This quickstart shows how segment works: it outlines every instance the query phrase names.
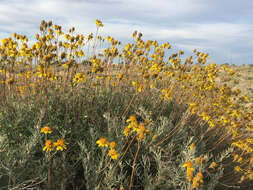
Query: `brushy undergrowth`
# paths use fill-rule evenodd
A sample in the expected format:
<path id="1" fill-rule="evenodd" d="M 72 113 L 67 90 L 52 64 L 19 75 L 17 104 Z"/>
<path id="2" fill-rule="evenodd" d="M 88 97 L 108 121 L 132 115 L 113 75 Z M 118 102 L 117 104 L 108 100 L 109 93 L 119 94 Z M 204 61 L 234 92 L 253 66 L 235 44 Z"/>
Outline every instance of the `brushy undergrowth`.
<path id="1" fill-rule="evenodd" d="M 179 189 L 204 189 L 248 189 L 252 187 L 253 171 L 253 161 L 252 112 L 245 109 L 244 105 L 251 100 L 237 90 L 233 90 L 225 84 L 215 82 L 220 73 L 235 74 L 228 66 L 220 67 L 213 63 L 208 64 L 208 54 L 194 50 L 194 55 L 184 60 L 181 58 L 183 51 L 167 56 L 170 43 L 160 45 L 155 41 L 143 41 L 141 33 L 133 32 L 134 41 L 122 47 L 120 42 L 109 36 L 105 38 L 98 35 L 98 31 L 104 25 L 96 19 L 97 30 L 95 35 L 91 34 L 85 37 L 75 33 L 73 28 L 64 34 L 60 26 L 42 20 L 40 34 L 36 34 L 37 41 L 30 45 L 26 36 L 14 34 L 12 38 L 3 39 L 0 48 L 1 83 L 0 126 L 0 189 L 120 189 L 170 190 Z"/>

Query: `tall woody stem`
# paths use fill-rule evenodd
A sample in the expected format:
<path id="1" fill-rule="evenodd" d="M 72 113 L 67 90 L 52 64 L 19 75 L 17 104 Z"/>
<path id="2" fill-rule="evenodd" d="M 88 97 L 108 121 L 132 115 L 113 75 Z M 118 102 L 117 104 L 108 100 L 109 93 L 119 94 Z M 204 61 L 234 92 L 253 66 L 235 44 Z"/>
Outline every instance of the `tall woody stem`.
<path id="1" fill-rule="evenodd" d="M 135 170 L 135 166 L 138 155 L 140 148 L 140 143 L 138 143 L 138 148 L 134 158 L 132 169 L 132 171 L 130 179 L 129 190 L 131 190 L 132 186 L 132 183 Z"/>

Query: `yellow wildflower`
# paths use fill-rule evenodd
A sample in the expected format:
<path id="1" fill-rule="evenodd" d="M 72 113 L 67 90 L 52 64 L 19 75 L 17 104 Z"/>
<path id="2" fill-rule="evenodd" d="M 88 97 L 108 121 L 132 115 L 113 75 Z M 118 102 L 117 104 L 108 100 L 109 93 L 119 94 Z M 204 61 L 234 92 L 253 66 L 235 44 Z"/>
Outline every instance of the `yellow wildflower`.
<path id="1" fill-rule="evenodd" d="M 130 125 L 132 129 L 132 131 L 136 131 L 138 133 L 140 130 L 139 126 L 137 122 L 132 122 Z"/>
<path id="2" fill-rule="evenodd" d="M 135 116 L 133 115 L 132 115 L 129 117 L 130 118 L 125 121 L 127 122 L 136 122 L 137 121 Z"/>
<path id="3" fill-rule="evenodd" d="M 132 81 L 132 85 L 134 86 L 138 84 L 137 83 L 136 81 Z"/>
<path id="4" fill-rule="evenodd" d="M 201 162 L 201 157 L 196 157 L 195 159 L 195 163 L 198 164 L 202 163 Z"/>
<path id="5" fill-rule="evenodd" d="M 108 143 L 106 138 L 101 138 L 95 142 L 97 143 L 99 147 L 108 147 Z"/>
<path id="6" fill-rule="evenodd" d="M 214 127 L 215 125 L 213 121 L 209 120 L 208 123 L 210 127 Z"/>
<path id="7" fill-rule="evenodd" d="M 198 172 L 196 176 L 198 180 L 199 178 L 199 180 L 202 179 L 203 179 L 203 174 L 200 172 Z"/>
<path id="8" fill-rule="evenodd" d="M 130 126 L 126 126 L 123 132 L 124 135 L 127 136 L 129 135 L 131 127 Z"/>
<path id="9" fill-rule="evenodd" d="M 146 128 L 145 133 L 150 133 L 150 131 L 151 130 L 147 129 Z"/>
<path id="10" fill-rule="evenodd" d="M 204 112 L 203 111 L 202 116 L 203 120 L 208 121 L 210 118 L 210 116 L 209 116 Z"/>
<path id="11" fill-rule="evenodd" d="M 235 161 L 240 157 L 238 156 L 240 155 L 236 154 L 235 153 L 233 161 Z"/>
<path id="12" fill-rule="evenodd" d="M 50 140 L 47 140 L 43 149 L 43 151 L 48 151 L 46 152 L 51 151 L 52 151 L 54 147 L 54 143 Z"/>
<path id="13" fill-rule="evenodd" d="M 117 159 L 119 155 L 115 149 L 110 149 L 108 153 L 109 156 L 113 159 Z"/>
<path id="14" fill-rule="evenodd" d="M 239 166 L 235 166 L 234 169 L 236 172 L 242 171 L 242 170 Z"/>
<path id="15" fill-rule="evenodd" d="M 110 144 L 110 148 L 113 149 L 116 147 L 116 144 L 113 140 Z"/>
<path id="16" fill-rule="evenodd" d="M 192 168 L 193 165 L 191 161 L 187 161 L 182 167 Z"/>
<path id="17" fill-rule="evenodd" d="M 145 128 L 144 123 L 140 123 L 139 127 L 141 132 L 144 132 L 145 130 Z"/>
<path id="18" fill-rule="evenodd" d="M 86 78 L 85 74 L 81 73 L 77 73 L 73 79 L 73 83 L 76 84 L 80 82 L 86 82 Z"/>
<path id="19" fill-rule="evenodd" d="M 194 168 L 190 167 L 188 168 L 187 169 L 187 173 L 186 171 L 187 179 L 188 181 L 192 181 L 193 176 Z"/>
<path id="20" fill-rule="evenodd" d="M 97 26 L 98 27 L 103 27 L 104 26 L 100 20 L 96 19 L 94 22 Z"/>
<path id="21" fill-rule="evenodd" d="M 144 86 L 140 84 L 137 89 L 138 92 L 142 92 L 144 87 L 142 87 Z"/>
<path id="22" fill-rule="evenodd" d="M 65 150 L 67 148 L 64 140 L 62 139 L 58 139 L 57 142 L 54 143 L 54 145 L 56 148 L 56 150 L 61 150 L 62 152 L 64 148 Z"/>
<path id="23" fill-rule="evenodd" d="M 47 134 L 50 133 L 48 134 L 52 133 L 51 127 L 47 126 L 46 126 L 41 129 L 41 133 Z"/>
<path id="24" fill-rule="evenodd" d="M 244 98 L 246 102 L 249 102 L 250 101 L 248 96 L 244 95 Z"/>
<path id="25" fill-rule="evenodd" d="M 237 162 L 242 163 L 243 159 L 242 157 L 239 157 L 237 161 Z"/>
<path id="26" fill-rule="evenodd" d="M 217 164 L 214 162 L 212 162 L 209 167 L 210 168 L 214 169 L 215 168 Z"/>
<path id="27" fill-rule="evenodd" d="M 146 125 L 150 124 L 151 120 L 150 119 L 146 119 L 145 122 Z"/>
<path id="28" fill-rule="evenodd" d="M 143 132 L 140 132 L 138 135 L 137 140 L 140 140 L 144 138 L 144 136 Z"/>
<path id="29" fill-rule="evenodd" d="M 199 186 L 199 182 L 198 184 L 197 179 L 196 181 L 194 177 L 193 184 L 193 188 L 198 188 Z"/>
<path id="30" fill-rule="evenodd" d="M 195 144 L 193 142 L 190 146 L 190 150 L 193 150 L 195 146 Z"/>

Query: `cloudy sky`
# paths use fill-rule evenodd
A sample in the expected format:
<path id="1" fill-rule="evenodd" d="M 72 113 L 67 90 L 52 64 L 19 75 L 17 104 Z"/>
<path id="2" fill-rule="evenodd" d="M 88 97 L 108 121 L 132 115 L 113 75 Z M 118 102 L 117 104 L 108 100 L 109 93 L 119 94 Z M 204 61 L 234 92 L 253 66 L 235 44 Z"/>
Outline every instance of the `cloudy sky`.
<path id="1" fill-rule="evenodd" d="M 110 35 L 125 43 L 130 41 L 132 32 L 135 30 L 142 32 L 144 40 L 156 40 L 160 42 L 170 42 L 174 50 L 183 50 L 190 56 L 193 49 L 207 52 L 211 55 L 211 60 L 218 64 L 226 63 L 239 64 L 253 64 L 253 0 L 0 0 L 0 38 L 8 37 L 12 33 L 24 34 L 32 38 L 38 31 L 39 26 L 42 19 L 47 21 L 52 20 L 54 24 L 62 25 L 66 30 L 74 25 L 78 32 L 86 35 L 91 32 L 95 32 L 95 24 L 92 22 L 96 19 L 101 20 L 104 24 L 102 31 L 103 35 Z"/>

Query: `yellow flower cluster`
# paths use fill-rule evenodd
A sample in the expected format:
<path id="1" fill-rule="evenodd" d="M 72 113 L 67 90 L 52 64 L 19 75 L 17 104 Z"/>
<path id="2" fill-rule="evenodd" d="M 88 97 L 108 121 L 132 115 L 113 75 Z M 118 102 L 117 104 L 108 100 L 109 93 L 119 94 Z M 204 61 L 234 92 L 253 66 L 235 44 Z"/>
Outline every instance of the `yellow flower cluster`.
<path id="1" fill-rule="evenodd" d="M 184 168 L 185 166 L 187 170 L 186 173 L 187 179 L 190 183 L 192 181 L 193 177 L 194 168 L 193 167 L 193 163 L 190 161 L 186 161 L 188 162 L 184 163 L 182 167 Z"/>
<path id="2" fill-rule="evenodd" d="M 110 146 L 110 148 L 108 152 L 108 155 L 112 158 L 110 159 L 114 159 L 114 160 L 118 158 L 119 156 L 119 154 L 115 148 L 116 148 L 116 143 L 113 141 L 109 143 L 106 138 L 102 137 L 100 139 L 95 142 L 97 143 L 99 147 L 106 147 Z"/>
<path id="3" fill-rule="evenodd" d="M 198 189 L 201 184 L 203 184 L 203 176 L 202 172 L 204 171 L 204 166 L 207 162 L 206 158 L 202 156 L 203 157 L 199 156 L 201 157 L 196 157 L 194 160 L 194 162 L 190 161 L 185 162 L 182 166 L 184 168 L 186 168 L 186 175 L 187 181 L 192 183 L 193 190 L 194 189 Z M 209 166 L 207 169 L 209 168 L 215 170 L 217 166 L 216 162 L 213 161 Z M 189 148 L 191 150 L 189 151 L 194 151 L 195 147 L 195 143 L 192 143 Z M 197 168 L 198 171 L 194 177 L 194 172 Z"/>
<path id="4" fill-rule="evenodd" d="M 193 166 L 193 163 L 191 161 L 188 161 L 182 165 L 183 168 L 186 167 L 186 177 L 188 181 L 188 182 L 192 182 L 192 185 L 193 189 L 198 188 L 202 183 L 203 185 L 203 174 L 200 172 L 198 172 L 194 177 L 194 172 L 195 170 Z M 199 164 L 204 161 L 204 160 L 199 157 L 195 159 L 195 164 Z"/>
<path id="5" fill-rule="evenodd" d="M 65 143 L 64 139 L 61 138 L 59 139 L 55 142 L 54 142 L 51 140 L 46 140 L 45 145 L 43 149 L 43 151 L 45 151 L 50 152 L 54 150 L 55 147 L 58 152 L 58 150 L 63 151 L 65 149 L 67 149 L 67 147 Z M 47 135 L 47 134 L 51 134 L 52 132 L 52 130 L 50 126 L 46 126 L 42 128 L 41 129 L 41 133 L 43 133 Z"/>
<path id="6" fill-rule="evenodd" d="M 138 140 L 142 140 L 144 137 L 144 135 L 150 133 L 150 130 L 148 129 L 146 129 L 146 127 L 150 122 L 150 120 L 146 120 L 144 124 L 143 122 L 139 124 L 138 123 L 138 122 L 135 116 L 133 115 L 132 115 L 125 121 L 129 123 L 129 125 L 125 127 L 124 132 L 123 130 L 123 134 L 126 136 L 130 136 L 129 135 L 135 132 L 137 134 L 137 138 Z"/>
<path id="7" fill-rule="evenodd" d="M 202 183 L 203 185 L 203 174 L 200 172 L 199 171 L 193 179 L 193 188 L 198 188 Z"/>
<path id="8" fill-rule="evenodd" d="M 46 140 L 45 147 L 44 145 L 43 151 L 47 151 L 47 152 L 49 151 L 53 151 L 55 147 L 57 151 L 58 150 L 63 151 L 65 149 L 67 149 L 65 142 L 63 139 L 59 139 L 55 142 L 54 142 L 50 140 Z"/>

